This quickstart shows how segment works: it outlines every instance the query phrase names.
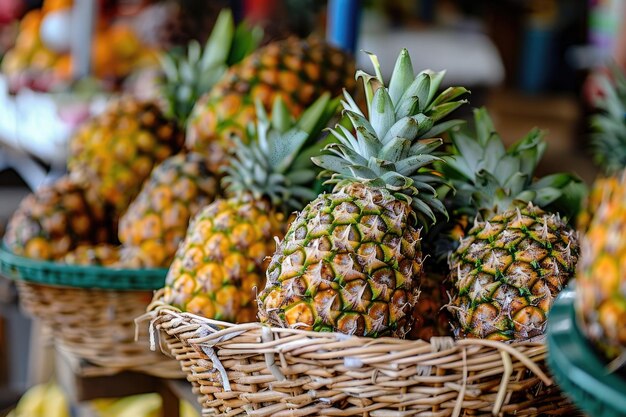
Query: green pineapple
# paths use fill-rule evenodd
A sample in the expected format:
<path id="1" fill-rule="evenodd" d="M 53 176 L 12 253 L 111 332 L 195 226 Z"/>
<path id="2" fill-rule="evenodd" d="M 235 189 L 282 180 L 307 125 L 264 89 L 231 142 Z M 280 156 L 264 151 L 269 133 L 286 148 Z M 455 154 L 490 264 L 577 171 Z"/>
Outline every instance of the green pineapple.
<path id="1" fill-rule="evenodd" d="M 432 171 L 432 163 L 440 158 L 432 154 L 443 142 L 436 137 L 456 124 L 456 121 L 440 122 L 443 118 L 465 102 L 457 98 L 468 91 L 454 86 L 437 95 L 444 73 L 424 71 L 415 76 L 408 52 L 404 49 L 399 55 L 388 87 L 384 85 L 377 58 L 370 54 L 375 70 L 375 76 L 358 71 L 357 76 L 363 80 L 366 96 L 367 110 L 361 110 L 347 91 L 342 104 L 356 134 L 340 125 L 331 131 L 338 141 L 313 160 L 331 177 L 328 183 L 334 185 L 332 192 L 320 195 L 299 212 L 274 254 L 267 271 L 267 285 L 259 296 L 259 313 L 261 320 L 275 326 L 294 327 L 318 331 L 337 331 L 353 335 L 405 337 L 411 328 L 415 304 L 427 300 L 430 295 L 425 292 L 418 299 L 423 261 L 420 244 L 421 230 L 435 220 L 435 213 L 445 213 L 445 207 L 437 198 L 435 188 L 445 180 Z"/>
<path id="2" fill-rule="evenodd" d="M 445 158 L 444 173 L 457 191 L 448 209 L 456 215 L 465 215 L 474 220 L 471 228 L 460 241 L 458 248 L 449 255 L 450 280 L 454 290 L 449 309 L 455 318 L 455 334 L 460 337 L 474 337 L 498 340 L 524 340 L 543 334 L 550 309 L 557 295 L 573 275 L 579 252 L 577 232 L 559 215 L 568 211 L 574 213 L 581 203 L 584 187 L 581 181 L 567 174 L 555 174 L 539 179 L 532 177 L 546 146 L 540 131 L 536 129 L 506 150 L 485 109 L 479 109 L 474 112 L 476 134 L 458 131 L 451 135 L 456 154 Z"/>

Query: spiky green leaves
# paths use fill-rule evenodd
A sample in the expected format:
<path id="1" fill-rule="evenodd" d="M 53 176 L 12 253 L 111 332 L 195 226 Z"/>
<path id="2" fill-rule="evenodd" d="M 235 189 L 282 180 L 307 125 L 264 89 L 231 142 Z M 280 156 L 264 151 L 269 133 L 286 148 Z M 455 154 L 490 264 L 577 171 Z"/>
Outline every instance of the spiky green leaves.
<path id="1" fill-rule="evenodd" d="M 248 137 L 255 138 L 247 144 L 235 137 L 236 149 L 230 164 L 225 170 L 227 175 L 222 182 L 230 194 L 249 193 L 257 199 L 268 199 L 274 207 L 287 214 L 292 211 L 301 209 L 306 203 L 317 196 L 313 189 L 313 185 L 318 173 L 310 158 L 320 153 L 329 140 L 320 140 L 321 133 L 336 113 L 339 103 L 338 99 L 331 100 L 327 92 L 302 114 L 299 120 L 295 122 L 279 95 L 274 102 L 270 120 L 261 104 L 257 103 L 257 124 L 251 127 Z"/>
<path id="2" fill-rule="evenodd" d="M 544 208 L 550 207 L 572 219 L 580 208 L 580 203 L 585 192 L 585 187 L 582 181 L 570 174 L 560 173 L 547 176 L 538 180 L 534 178 L 535 171 L 546 149 L 546 144 L 543 139 L 543 132 L 535 128 L 508 149 L 504 145 L 502 139 L 495 129 L 492 121 L 485 109 L 474 110 L 475 132 L 460 129 L 454 130 L 451 134 L 454 155 L 444 157 L 446 164 L 441 167 L 446 177 L 450 179 L 456 192 L 450 205 L 457 214 L 465 214 L 475 218 L 479 214 L 483 219 L 487 219 L 498 213 L 502 213 L 517 204 L 525 205 L 529 202 Z"/>
<path id="3" fill-rule="evenodd" d="M 437 198 L 435 187 L 445 181 L 432 170 L 432 163 L 440 159 L 433 153 L 443 143 L 437 136 L 460 123 L 454 120 L 445 122 L 440 121 L 466 101 L 457 98 L 469 91 L 462 87 L 451 87 L 437 95 L 445 72 L 423 71 L 415 76 L 408 51 L 404 49 L 399 55 L 388 88 L 384 83 L 376 55 L 369 54 L 375 70 L 375 76 L 361 71 L 357 71 L 357 78 L 362 79 L 366 96 L 367 110 L 362 111 L 348 92 L 344 92 L 343 109 L 354 130 L 338 125 L 331 132 L 338 142 L 328 145 L 323 155 L 313 158 L 314 162 L 324 169 L 323 174 L 331 177 L 328 183 L 343 183 L 347 181 L 365 182 L 377 187 L 387 188 L 400 200 L 410 202 L 422 224 L 426 225 L 435 221 L 435 213 L 447 214 L 444 206 Z"/>
<path id="4" fill-rule="evenodd" d="M 228 67 L 240 61 L 257 48 L 264 33 L 260 27 L 249 27 L 243 23 L 235 27 L 231 11 L 225 8 L 219 15 L 209 38 L 203 49 L 195 39 L 189 43 L 186 54 L 178 50 L 174 50 L 161 56 L 160 60 L 165 79 L 162 87 L 168 106 L 168 116 L 174 118 L 184 125 L 195 103 L 200 96 L 208 91 L 224 74 Z"/>
<path id="5" fill-rule="evenodd" d="M 596 79 L 603 95 L 594 103 L 599 112 L 591 118 L 591 126 L 594 131 L 591 142 L 593 149 L 595 162 L 610 176 L 626 167 L 626 75 L 617 67 L 612 67 L 612 82 L 606 75 L 598 75 Z"/>

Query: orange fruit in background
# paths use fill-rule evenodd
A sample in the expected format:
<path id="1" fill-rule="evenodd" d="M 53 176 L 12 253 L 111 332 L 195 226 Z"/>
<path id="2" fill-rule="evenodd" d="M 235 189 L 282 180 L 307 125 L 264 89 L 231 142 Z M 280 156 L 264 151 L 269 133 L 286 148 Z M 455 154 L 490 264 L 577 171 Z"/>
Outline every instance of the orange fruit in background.
<path id="1" fill-rule="evenodd" d="M 21 50 L 25 52 L 31 52 L 42 44 L 39 36 L 39 32 L 38 28 L 35 30 L 20 30 L 16 39 L 15 48 Z"/>
<path id="2" fill-rule="evenodd" d="M 113 49 L 115 54 L 118 59 L 128 59 L 137 55 L 141 49 L 141 43 L 134 31 L 129 27 L 122 25 L 115 25 L 110 28 L 107 34 L 110 44 Z"/>
<path id="3" fill-rule="evenodd" d="M 73 0 L 45 0 L 43 3 L 42 10 L 44 14 L 47 13 L 58 10 L 71 7 L 73 6 Z"/>
<path id="4" fill-rule="evenodd" d="M 24 31 L 33 32 L 38 32 L 43 16 L 40 10 L 36 9 L 28 12 L 24 15 L 19 24 L 20 28 L 20 32 Z"/>
<path id="5" fill-rule="evenodd" d="M 54 70 L 56 77 L 64 80 L 68 80 L 72 78 L 72 74 L 73 68 L 72 63 L 72 59 L 70 54 L 65 54 L 60 56 L 56 62 L 54 66 Z"/>
<path id="6" fill-rule="evenodd" d="M 112 74 L 112 66 L 114 65 L 115 59 L 108 37 L 103 33 L 95 33 L 92 44 L 92 50 L 91 63 L 94 74 L 99 77 L 107 76 Z"/>

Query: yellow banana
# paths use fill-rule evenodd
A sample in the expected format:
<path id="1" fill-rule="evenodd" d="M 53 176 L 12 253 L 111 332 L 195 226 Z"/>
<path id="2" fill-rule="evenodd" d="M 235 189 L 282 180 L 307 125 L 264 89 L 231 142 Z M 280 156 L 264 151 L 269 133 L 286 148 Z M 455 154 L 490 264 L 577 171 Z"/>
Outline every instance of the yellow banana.
<path id="1" fill-rule="evenodd" d="M 28 389 L 19 400 L 15 410 L 16 417 L 41 417 L 45 416 L 43 406 L 44 408 L 45 399 L 47 388 L 47 384 L 39 384 Z"/>

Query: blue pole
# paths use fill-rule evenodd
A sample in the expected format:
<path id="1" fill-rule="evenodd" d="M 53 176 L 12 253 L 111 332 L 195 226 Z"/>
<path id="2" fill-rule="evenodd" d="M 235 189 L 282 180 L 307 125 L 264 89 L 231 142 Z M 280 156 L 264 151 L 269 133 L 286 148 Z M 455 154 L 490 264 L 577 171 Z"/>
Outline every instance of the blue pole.
<path id="1" fill-rule="evenodd" d="M 327 38 L 328 42 L 350 53 L 354 53 L 356 48 L 360 17 L 361 7 L 361 0 L 329 0 L 328 4 L 327 25 Z"/>

